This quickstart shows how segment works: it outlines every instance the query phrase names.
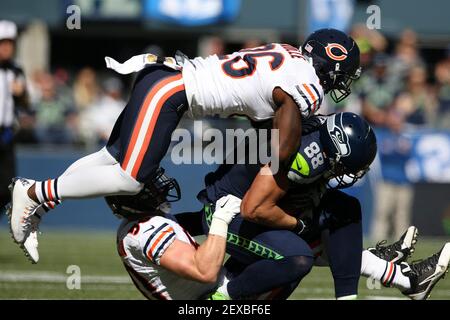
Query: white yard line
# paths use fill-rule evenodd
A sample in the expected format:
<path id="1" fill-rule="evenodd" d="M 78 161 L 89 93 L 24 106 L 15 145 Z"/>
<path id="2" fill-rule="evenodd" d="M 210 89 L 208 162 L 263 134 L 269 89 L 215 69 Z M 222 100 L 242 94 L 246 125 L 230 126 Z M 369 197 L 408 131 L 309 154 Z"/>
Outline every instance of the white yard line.
<path id="1" fill-rule="evenodd" d="M 64 284 L 58 283 L 30 283 L 26 284 L 22 283 L 11 283 L 13 282 L 5 283 L 0 283 L 0 289 L 5 290 L 12 290 L 16 289 L 31 291 L 35 290 L 42 291 L 53 291 L 62 289 L 66 288 Z M 112 291 L 116 290 L 122 292 L 137 292 L 135 288 L 121 285 L 113 284 L 110 285 L 106 284 L 81 284 L 81 290 L 88 291 Z M 71 290 L 67 289 L 68 291 L 79 292 L 79 290 Z"/>
<path id="2" fill-rule="evenodd" d="M 62 283 L 66 283 L 68 277 L 72 274 L 66 274 L 53 272 L 39 271 L 26 271 L 22 272 L 18 271 L 0 271 L 0 282 L 41 282 Z M 131 279 L 127 276 L 112 276 L 90 275 L 84 275 L 81 272 L 81 282 L 88 284 L 88 283 L 97 284 L 103 283 L 108 284 L 108 283 L 115 284 L 132 284 Z"/>
<path id="3" fill-rule="evenodd" d="M 4 282 L 0 282 L 0 289 L 8 290 L 17 289 L 26 290 L 53 291 L 64 288 L 66 287 L 61 283 L 30 283 L 26 284 L 20 283 L 14 283 L 10 282 L 6 283 Z M 81 287 L 82 290 L 99 291 L 108 291 L 117 290 L 121 292 L 127 291 L 132 292 L 136 292 L 136 289 L 133 287 L 127 287 L 122 285 L 112 284 L 111 285 L 105 284 L 82 284 Z M 67 290 L 70 291 L 76 292 L 80 290 Z"/>
<path id="4" fill-rule="evenodd" d="M 370 300 L 409 300 L 411 299 L 404 297 L 406 298 L 401 297 L 387 296 L 366 296 L 365 299 Z"/>

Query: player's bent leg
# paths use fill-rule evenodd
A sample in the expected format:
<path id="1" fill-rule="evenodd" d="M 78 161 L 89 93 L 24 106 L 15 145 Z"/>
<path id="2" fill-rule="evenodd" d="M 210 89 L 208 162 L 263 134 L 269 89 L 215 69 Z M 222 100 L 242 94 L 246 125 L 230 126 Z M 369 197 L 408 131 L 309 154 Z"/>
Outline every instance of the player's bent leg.
<path id="1" fill-rule="evenodd" d="M 56 199 L 55 200 L 42 203 L 29 218 L 31 222 L 29 236 L 26 237 L 21 247 L 26 255 L 32 263 L 37 263 L 39 259 L 37 234 L 39 225 L 43 216 L 62 201 Z M 61 177 L 73 174 L 82 169 L 97 166 L 105 166 L 117 164 L 117 160 L 109 154 L 105 147 L 98 151 L 86 156 L 78 160 L 68 167 Z M 40 181 L 36 184 L 45 185 L 45 182 Z M 31 187 L 35 189 L 36 185 Z"/>
<path id="2" fill-rule="evenodd" d="M 253 298 L 265 292 L 271 291 L 275 288 L 283 288 L 287 285 L 294 283 L 298 284 L 311 270 L 313 263 L 313 258 L 308 256 L 289 256 L 279 260 L 263 259 L 251 264 L 240 274 L 236 277 L 230 280 L 227 286 L 228 295 L 233 299 Z M 295 286 L 288 294 L 285 294 L 281 297 L 285 299 L 295 290 Z"/>
<path id="3" fill-rule="evenodd" d="M 73 174 L 40 182 L 33 183 L 34 181 L 26 179 L 16 179 L 11 186 L 12 192 L 12 205 L 10 217 L 11 225 L 11 230 L 15 241 L 22 244 L 31 231 L 31 218 L 40 205 L 45 203 L 49 205 L 56 203 L 63 199 L 79 199 L 100 196 L 118 194 L 137 194 L 142 188 L 143 184 L 138 182 L 123 171 L 119 164 L 112 165 L 81 168 L 77 170 L 77 174 Z M 33 191 L 31 197 L 29 192 L 32 187 Z"/>
<path id="4" fill-rule="evenodd" d="M 233 299 L 240 299 L 253 298 L 276 288 L 283 287 L 294 282 L 298 283 L 311 270 L 313 263 L 313 254 L 307 243 L 295 234 L 287 230 L 275 230 L 244 220 L 240 216 L 236 216 L 230 224 L 227 239 L 227 253 L 237 261 L 247 266 L 237 276 L 231 279 L 223 290 L 222 294 Z M 206 205 L 204 215 L 204 227 L 209 228 L 211 217 L 212 208 Z"/>
<path id="5" fill-rule="evenodd" d="M 142 190 L 143 184 L 137 181 L 125 172 L 118 164 L 108 166 L 88 167 L 78 171 L 77 174 L 62 176 L 54 180 L 48 180 L 40 184 L 36 184 L 36 193 L 40 202 L 47 201 L 51 201 L 67 199 L 80 199 L 103 196 L 114 195 L 132 195 L 137 193 Z"/>
<path id="6" fill-rule="evenodd" d="M 226 279 L 218 289 L 211 297 L 211 300 L 227 300 L 227 296 L 221 293 L 228 290 L 222 288 L 222 286 L 228 286 L 228 282 L 232 279 L 236 277 L 246 269 L 247 265 L 243 264 L 234 258 L 231 255 L 224 265 L 224 267 L 227 271 L 227 275 Z M 300 279 L 288 284 L 281 287 L 271 288 L 270 291 L 255 296 L 255 300 L 286 300 L 299 285 Z"/>
<path id="7" fill-rule="evenodd" d="M 100 166 L 111 166 L 118 163 L 116 159 L 107 151 L 106 146 L 100 150 L 96 152 L 79 159 L 70 165 L 63 173 L 60 177 L 69 176 L 67 175 L 75 174 L 79 171 L 81 175 L 83 169 L 95 167 Z M 36 210 L 35 214 L 38 218 L 42 218 L 49 210 L 53 209 L 62 202 L 59 200 L 54 200 L 52 201 L 45 202 Z M 36 186 L 32 187 L 36 195 L 37 201 L 42 194 L 44 193 L 40 190 L 45 182 L 41 181 L 35 183 L 38 184 L 40 188 L 37 189 L 37 195 L 36 192 Z"/>
<path id="8" fill-rule="evenodd" d="M 134 89 L 133 94 L 126 109 L 121 116 L 121 120 L 117 122 L 107 146 L 109 152 L 118 159 L 123 170 L 138 181 L 145 182 L 151 178 L 168 149 L 171 141 L 171 136 L 188 105 L 181 73 L 167 68 L 149 68 L 140 73 Z"/>
<path id="9" fill-rule="evenodd" d="M 325 227 L 329 230 L 327 241 L 324 243 L 333 277 L 335 286 L 335 294 L 337 299 L 341 299 L 350 297 L 356 298 L 358 290 L 358 284 L 360 276 L 361 262 L 361 254 L 363 247 L 361 216 L 361 209 L 359 201 L 357 199 L 337 190 L 327 191 L 323 201 L 325 204 L 323 215 L 325 216 Z"/>
<path id="10" fill-rule="evenodd" d="M 140 191 L 142 185 L 139 181 L 145 182 L 153 174 L 169 147 L 171 134 L 176 127 L 187 105 L 181 73 L 170 70 L 164 67 L 156 66 L 142 72 L 139 76 L 129 102 L 117 120 L 107 147 L 110 154 L 120 163 L 120 168 L 116 165 L 100 166 L 76 166 L 73 172 L 59 178 L 41 182 L 30 188 L 34 181 L 23 179 L 16 180 L 11 187 L 12 191 L 12 206 L 10 214 L 11 230 L 15 241 L 22 244 L 31 231 L 30 218 L 41 204 L 46 203 L 51 207 L 63 198 L 70 198 L 74 199 L 119 194 L 134 194 Z"/>
<path id="11" fill-rule="evenodd" d="M 96 152 L 79 159 L 70 165 L 64 172 L 61 176 L 66 176 L 70 174 L 76 173 L 78 169 L 89 167 L 114 165 L 118 162 L 108 151 L 106 147 L 103 148 Z"/>

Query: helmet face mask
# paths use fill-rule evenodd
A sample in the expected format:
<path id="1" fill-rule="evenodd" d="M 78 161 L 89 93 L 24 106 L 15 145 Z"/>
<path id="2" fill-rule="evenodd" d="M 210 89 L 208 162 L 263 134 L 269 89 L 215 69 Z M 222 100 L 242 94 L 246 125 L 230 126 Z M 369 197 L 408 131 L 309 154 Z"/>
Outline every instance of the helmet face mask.
<path id="1" fill-rule="evenodd" d="M 145 217 L 149 215 L 160 215 L 166 212 L 166 206 L 171 202 L 177 201 L 181 199 L 181 192 L 178 182 L 173 178 L 168 177 L 164 173 L 164 169 L 160 167 L 156 171 L 150 180 L 138 194 L 134 195 L 127 195 L 109 196 L 105 197 L 106 202 L 115 215 L 120 219 L 125 218 L 132 219 Z"/>
<path id="2" fill-rule="evenodd" d="M 342 189 L 347 188 L 352 186 L 359 180 L 369 171 L 369 167 L 361 170 L 355 173 L 351 172 L 341 163 L 337 160 L 333 159 L 329 159 L 330 165 L 331 166 L 329 179 L 328 182 L 328 187 L 335 189 Z"/>
<path id="3" fill-rule="evenodd" d="M 168 177 L 164 173 L 164 168 L 159 167 L 156 172 L 149 185 L 149 187 L 154 187 L 153 193 L 157 195 L 161 203 L 164 202 L 175 202 L 181 199 L 181 191 L 178 182 L 173 178 Z"/>
<path id="4" fill-rule="evenodd" d="M 352 82 L 360 78 L 361 69 L 359 67 L 353 76 L 351 75 L 333 72 L 333 74 L 330 78 L 334 79 L 333 89 L 330 90 L 330 95 L 334 102 L 338 103 L 344 100 L 348 96 L 350 95 L 351 91 L 351 86 Z"/>

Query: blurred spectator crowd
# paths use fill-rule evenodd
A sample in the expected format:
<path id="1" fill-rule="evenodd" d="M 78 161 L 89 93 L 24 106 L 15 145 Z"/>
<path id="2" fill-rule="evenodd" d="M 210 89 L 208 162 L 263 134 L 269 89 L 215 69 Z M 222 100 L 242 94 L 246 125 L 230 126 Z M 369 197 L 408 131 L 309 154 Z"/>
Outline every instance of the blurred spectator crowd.
<path id="1" fill-rule="evenodd" d="M 24 144 L 58 144 L 81 145 L 92 147 L 103 144 L 107 141 L 115 121 L 126 104 L 124 100 L 124 87 L 121 80 L 111 76 L 100 79 L 95 70 L 85 67 L 77 72 L 72 80 L 69 71 L 59 68 L 52 73 L 37 71 L 28 76 L 28 90 L 32 107 L 31 112 L 20 112 L 18 118 L 20 130 L 17 136 L 18 142 Z"/>
<path id="2" fill-rule="evenodd" d="M 335 111 L 348 110 L 362 114 L 373 127 L 383 127 L 398 133 L 404 129 L 411 128 L 423 128 L 450 129 L 450 45 L 440 61 L 425 61 L 421 54 L 418 38 L 414 31 L 406 29 L 395 42 L 389 43 L 385 37 L 377 31 L 367 29 L 365 25 L 355 25 L 350 33 L 360 47 L 361 55 L 362 76 L 353 86 L 353 95 L 340 105 L 329 105 L 324 107 L 328 112 Z"/>
<path id="3" fill-rule="evenodd" d="M 450 45 L 444 54 L 425 59 L 422 54 L 418 37 L 414 31 L 405 29 L 396 41 L 390 42 L 377 30 L 369 30 L 363 25 L 355 25 L 350 33 L 360 47 L 361 55 L 362 77 L 352 86 L 353 94 L 340 105 L 326 104 L 324 113 L 336 111 L 352 111 L 363 115 L 373 128 L 387 131 L 391 135 L 387 139 L 378 141 L 378 148 L 381 155 L 390 148 L 394 148 L 395 159 L 392 155 L 390 160 L 382 157 L 376 159 L 369 176 L 375 187 L 373 191 L 374 199 L 374 213 L 371 226 L 371 239 L 385 239 L 390 236 L 399 237 L 412 222 L 412 206 L 415 195 L 413 186 L 408 180 L 389 175 L 389 171 L 379 170 L 387 165 L 386 161 L 390 161 L 390 166 L 395 164 L 398 171 L 402 171 L 403 161 L 407 162 L 412 144 L 405 133 L 418 132 L 422 129 L 442 129 L 448 131 L 450 127 Z"/>

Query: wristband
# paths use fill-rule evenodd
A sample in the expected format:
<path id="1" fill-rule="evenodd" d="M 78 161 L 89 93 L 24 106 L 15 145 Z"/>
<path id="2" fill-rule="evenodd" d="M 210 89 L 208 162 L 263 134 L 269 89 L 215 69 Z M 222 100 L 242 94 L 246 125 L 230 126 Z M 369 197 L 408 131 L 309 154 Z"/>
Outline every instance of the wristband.
<path id="1" fill-rule="evenodd" d="M 209 230 L 209 234 L 212 234 L 220 236 L 226 239 L 227 238 L 228 226 L 228 225 L 224 220 L 214 217 L 212 219 L 211 225 Z"/>

